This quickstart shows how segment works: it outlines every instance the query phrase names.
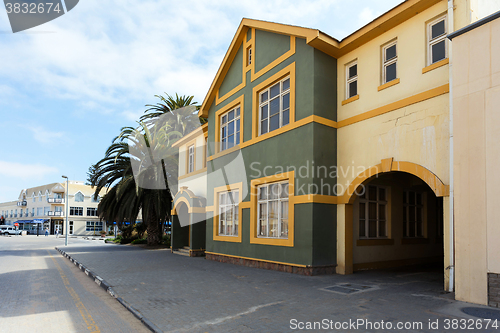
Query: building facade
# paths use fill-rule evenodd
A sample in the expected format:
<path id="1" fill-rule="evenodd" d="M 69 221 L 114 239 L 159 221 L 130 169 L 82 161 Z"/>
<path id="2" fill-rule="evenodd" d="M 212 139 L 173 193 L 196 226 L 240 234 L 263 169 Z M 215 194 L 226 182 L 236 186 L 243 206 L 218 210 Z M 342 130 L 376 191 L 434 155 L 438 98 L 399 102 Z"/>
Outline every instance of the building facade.
<path id="1" fill-rule="evenodd" d="M 196 246 L 203 246 L 208 259 L 306 274 L 332 273 L 349 274 L 357 270 L 416 264 L 436 263 L 443 267 L 445 290 L 453 289 L 454 260 L 452 207 L 450 203 L 450 62 L 451 46 L 447 35 L 471 23 L 477 10 L 475 1 L 407 0 L 347 37 L 340 41 L 318 30 L 248 19 L 242 20 L 199 112 L 199 116 L 209 119 L 206 128 L 177 143 L 180 152 L 179 183 L 184 182 L 174 200 L 174 214 L 184 211 L 190 222 L 199 221 L 200 213 L 207 220 L 184 227 L 180 222 L 177 232 L 185 235 L 182 244 L 173 242 L 173 248 L 191 247 L 193 238 L 205 238 Z"/>
<path id="2" fill-rule="evenodd" d="M 499 114 L 500 96 L 500 11 L 493 15 L 455 32 L 451 37 L 453 48 L 453 126 L 454 136 L 455 234 L 456 298 L 460 300 L 499 307 L 500 303 L 500 246 L 498 240 L 500 236 L 500 221 L 495 212 L 499 197 L 500 179 L 498 172 L 498 166 L 500 162 L 500 118 Z"/>
<path id="3" fill-rule="evenodd" d="M 75 181 L 69 181 L 69 203 L 66 202 L 66 182 L 49 184 L 21 190 L 17 201 L 0 203 L 0 213 L 5 219 L 4 223 L 12 225 L 18 223 L 20 229 L 29 231 L 29 234 L 44 233 L 45 229 L 49 229 L 49 234 L 55 234 L 58 229 L 60 234 L 64 235 L 66 231 L 65 228 L 65 222 L 66 210 L 69 214 L 68 219 L 69 235 L 99 235 L 101 230 L 106 230 L 106 223 L 100 220 L 97 215 L 97 207 L 100 197 L 95 200 L 93 199 L 94 190 L 83 182 Z"/>

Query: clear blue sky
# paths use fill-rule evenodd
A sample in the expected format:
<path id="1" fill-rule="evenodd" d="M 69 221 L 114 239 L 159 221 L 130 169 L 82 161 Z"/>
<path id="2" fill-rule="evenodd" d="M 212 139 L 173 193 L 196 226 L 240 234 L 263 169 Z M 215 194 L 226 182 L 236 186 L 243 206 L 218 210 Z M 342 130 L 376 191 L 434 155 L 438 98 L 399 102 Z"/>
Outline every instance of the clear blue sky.
<path id="1" fill-rule="evenodd" d="M 144 105 L 157 103 L 156 94 L 194 95 L 198 103 L 202 102 L 242 18 L 252 18 L 319 29 L 337 39 L 343 38 L 403 1 L 399 0 L 326 0 L 272 1 L 257 0 L 237 2 L 233 0 L 165 1 L 110 1 L 82 0 L 72 11 L 53 21 L 23 32 L 12 34 L 5 9 L 0 8 L 0 202 L 16 200 L 21 189 L 63 180 L 60 175 L 67 175 L 73 180 L 85 180 L 89 166 L 102 158 L 105 150 L 123 126 L 132 126 L 145 109 Z"/>

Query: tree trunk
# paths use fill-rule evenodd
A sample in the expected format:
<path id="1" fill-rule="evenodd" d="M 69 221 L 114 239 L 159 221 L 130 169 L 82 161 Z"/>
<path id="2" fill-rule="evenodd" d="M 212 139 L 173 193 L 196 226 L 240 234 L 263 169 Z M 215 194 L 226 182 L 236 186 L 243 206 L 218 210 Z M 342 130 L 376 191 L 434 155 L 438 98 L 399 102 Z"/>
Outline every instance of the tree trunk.
<path id="1" fill-rule="evenodd" d="M 147 244 L 150 245 L 157 245 L 161 243 L 160 231 L 158 218 L 154 209 L 149 209 L 147 217 Z"/>

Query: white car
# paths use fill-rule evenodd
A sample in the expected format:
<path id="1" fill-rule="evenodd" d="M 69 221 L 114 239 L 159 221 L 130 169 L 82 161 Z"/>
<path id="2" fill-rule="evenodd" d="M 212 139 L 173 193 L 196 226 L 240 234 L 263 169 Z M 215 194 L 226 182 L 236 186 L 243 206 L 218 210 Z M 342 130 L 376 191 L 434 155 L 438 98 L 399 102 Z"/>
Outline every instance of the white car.
<path id="1" fill-rule="evenodd" d="M 17 235 L 21 234 L 22 230 L 16 230 L 16 227 L 12 226 L 0 226 L 0 233 L 4 235 L 8 235 L 6 234 L 13 235 Z"/>

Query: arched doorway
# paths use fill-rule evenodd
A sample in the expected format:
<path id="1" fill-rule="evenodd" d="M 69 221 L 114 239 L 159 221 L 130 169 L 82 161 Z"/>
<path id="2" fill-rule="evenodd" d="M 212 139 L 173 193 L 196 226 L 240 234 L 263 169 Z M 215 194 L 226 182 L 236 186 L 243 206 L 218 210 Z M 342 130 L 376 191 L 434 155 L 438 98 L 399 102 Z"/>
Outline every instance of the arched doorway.
<path id="1" fill-rule="evenodd" d="M 189 212 L 187 204 L 181 201 L 177 205 L 175 208 L 177 214 L 173 216 L 171 239 L 172 250 L 190 246 L 190 225 L 185 225 L 185 222 L 181 226 L 181 221 L 185 221 L 189 221 Z"/>
<path id="2" fill-rule="evenodd" d="M 446 268 L 453 264 L 449 257 L 450 240 L 447 228 L 448 188 L 436 175 L 424 167 L 410 162 L 396 162 L 391 158 L 360 173 L 350 184 L 343 196 L 339 198 L 337 208 L 337 272 L 341 274 L 349 274 L 356 270 L 429 263 L 439 261 L 444 264 L 444 283 L 446 289 L 449 282 Z"/>

